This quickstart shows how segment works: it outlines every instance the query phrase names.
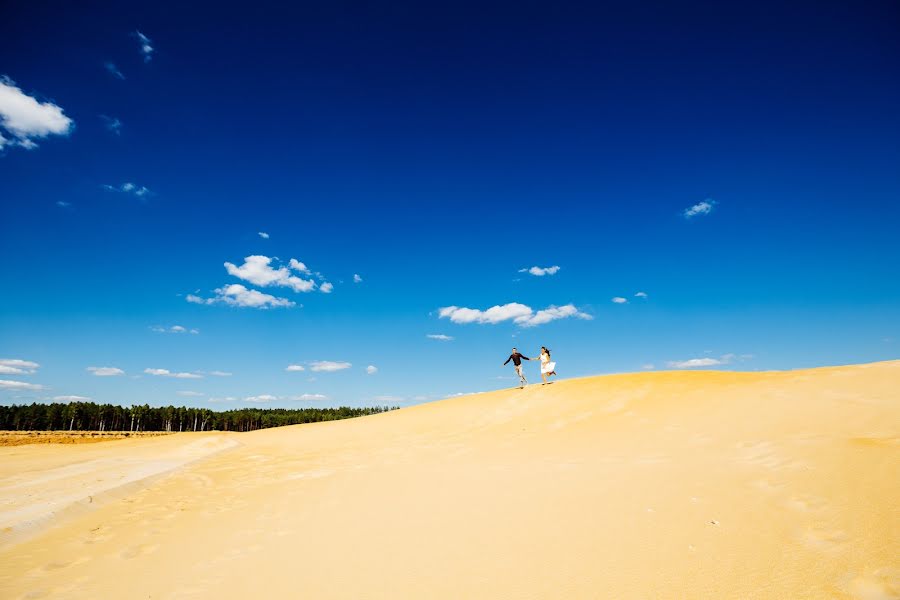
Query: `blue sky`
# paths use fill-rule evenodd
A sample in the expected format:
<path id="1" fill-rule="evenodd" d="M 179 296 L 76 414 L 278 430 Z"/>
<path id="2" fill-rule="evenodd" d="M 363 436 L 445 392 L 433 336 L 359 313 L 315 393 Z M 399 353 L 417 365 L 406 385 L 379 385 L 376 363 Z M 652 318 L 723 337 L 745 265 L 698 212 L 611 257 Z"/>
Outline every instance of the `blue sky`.
<path id="1" fill-rule="evenodd" d="M 0 250 L 5 258 L 0 317 L 0 403 L 81 396 L 100 402 L 236 407 L 404 404 L 512 385 L 512 367 L 500 367 L 514 344 L 527 354 L 550 346 L 562 377 L 666 368 L 786 369 L 899 358 L 900 337 L 900 51 L 893 3 L 817 3 L 574 5 L 480 3 L 447 5 L 279 4 L 122 7 L 117 4 L 18 3 L 8 8 L 0 61 Z"/>

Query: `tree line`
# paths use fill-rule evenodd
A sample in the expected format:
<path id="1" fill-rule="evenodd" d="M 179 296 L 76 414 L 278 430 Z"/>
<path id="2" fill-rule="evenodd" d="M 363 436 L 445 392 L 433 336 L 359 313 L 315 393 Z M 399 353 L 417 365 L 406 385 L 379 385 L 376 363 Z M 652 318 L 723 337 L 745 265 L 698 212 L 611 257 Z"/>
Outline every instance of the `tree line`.
<path id="1" fill-rule="evenodd" d="M 266 428 L 305 423 L 336 420 L 380 413 L 399 408 L 384 406 L 354 408 L 350 407 L 326 408 L 274 409 L 246 408 L 221 411 L 181 406 L 152 407 L 146 404 L 127 407 L 89 402 L 60 403 L 0 406 L 0 430 L 131 431 L 164 431 L 168 432 L 217 430 L 222 431 L 249 431 Z"/>

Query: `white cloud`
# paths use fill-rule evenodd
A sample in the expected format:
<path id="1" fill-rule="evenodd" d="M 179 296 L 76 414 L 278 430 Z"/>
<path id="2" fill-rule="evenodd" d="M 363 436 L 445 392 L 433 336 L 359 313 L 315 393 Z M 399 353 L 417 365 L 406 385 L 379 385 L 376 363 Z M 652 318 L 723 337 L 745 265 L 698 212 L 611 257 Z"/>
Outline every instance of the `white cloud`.
<path id="1" fill-rule="evenodd" d="M 444 334 L 427 334 L 426 336 L 427 338 L 442 341 L 451 341 L 455 339 L 453 336 L 449 336 Z"/>
<path id="2" fill-rule="evenodd" d="M 366 372 L 368 375 L 372 375 L 378 372 L 378 368 L 373 365 L 370 365 L 366 367 Z"/>
<path id="3" fill-rule="evenodd" d="M 700 215 L 708 214 L 712 211 L 714 206 L 717 203 L 713 200 L 707 199 L 696 204 L 684 210 L 683 214 L 685 218 L 691 218 Z"/>
<path id="4" fill-rule="evenodd" d="M 240 284 L 231 284 L 215 290 L 216 297 L 204 299 L 193 294 L 187 294 L 186 301 L 193 303 L 210 305 L 220 303 L 232 306 L 265 309 L 277 307 L 293 307 L 295 303 L 285 298 L 280 298 L 254 290 L 249 289 Z"/>
<path id="5" fill-rule="evenodd" d="M 120 119 L 113 117 L 105 115 L 100 115 L 101 120 L 104 122 L 106 129 L 115 135 L 119 136 L 121 133 L 122 123 Z"/>
<path id="6" fill-rule="evenodd" d="M 199 330 L 195 328 L 189 329 L 183 326 L 179 325 L 174 325 L 169 327 L 161 326 L 155 326 L 151 327 L 151 330 L 158 333 L 184 333 L 199 334 Z"/>
<path id="7" fill-rule="evenodd" d="M 320 291 L 323 293 L 331 293 L 333 290 L 333 285 L 329 282 L 323 282 L 320 287 Z"/>
<path id="8" fill-rule="evenodd" d="M 628 302 L 627 298 L 621 297 L 614 297 L 610 300 L 614 303 L 619 304 L 624 304 Z"/>
<path id="9" fill-rule="evenodd" d="M 72 205 L 70 204 L 72 203 L 60 200 L 56 202 L 56 205 L 62 208 L 68 208 Z"/>
<path id="10" fill-rule="evenodd" d="M 183 390 L 176 393 L 180 396 L 187 397 L 201 397 L 205 394 L 195 391 Z"/>
<path id="11" fill-rule="evenodd" d="M 304 366 L 295 364 L 292 364 L 287 367 L 286 368 L 285 370 L 289 372 L 299 372 L 304 371 L 306 370 Z"/>
<path id="12" fill-rule="evenodd" d="M 329 399 L 327 395 L 317 393 L 305 393 L 300 395 L 292 396 L 290 400 L 301 401 L 320 401 Z"/>
<path id="13" fill-rule="evenodd" d="M 126 373 L 121 369 L 113 367 L 88 367 L 86 370 L 90 372 L 95 376 L 104 377 L 124 375 Z"/>
<path id="14" fill-rule="evenodd" d="M 117 67 L 112 61 L 108 61 L 104 63 L 104 68 L 112 75 L 117 78 L 121 80 L 125 80 L 125 76 Z"/>
<path id="15" fill-rule="evenodd" d="M 570 304 L 558 307 L 552 306 L 545 309 L 537 311 L 530 317 L 516 320 L 516 323 L 524 327 L 531 327 L 543 324 L 559 319 L 574 317 L 585 320 L 593 320 L 591 315 L 578 311 L 574 305 Z"/>
<path id="16" fill-rule="evenodd" d="M 644 299 L 648 298 L 648 294 L 644 292 L 641 291 L 634 294 L 635 297 L 644 298 Z"/>
<path id="17" fill-rule="evenodd" d="M 330 361 L 313 361 L 309 364 L 311 365 L 310 370 L 314 372 L 332 372 L 350 368 L 352 364 L 348 362 Z"/>
<path id="18" fill-rule="evenodd" d="M 106 184 L 101 185 L 102 188 L 108 191 L 133 195 L 138 198 L 144 199 L 152 194 L 151 190 L 144 186 L 140 186 L 131 182 L 126 182 L 118 186 Z"/>
<path id="19" fill-rule="evenodd" d="M 439 318 L 449 318 L 453 323 L 467 324 L 465 323 L 495 324 L 503 321 L 529 317 L 533 312 L 531 308 L 525 305 L 517 303 L 510 303 L 503 305 L 496 305 L 484 311 L 477 309 L 453 306 L 439 308 Z"/>
<path id="20" fill-rule="evenodd" d="M 258 403 L 262 403 L 274 401 L 278 401 L 278 397 L 273 395 L 267 394 L 246 397 L 243 400 L 246 402 Z"/>
<path id="21" fill-rule="evenodd" d="M 518 303 L 509 303 L 505 305 L 497 305 L 483 311 L 482 310 L 452 306 L 439 309 L 439 318 L 449 318 L 452 322 L 462 324 L 470 323 L 489 324 L 494 324 L 510 320 L 523 327 L 531 327 L 547 323 L 554 320 L 572 317 L 588 320 L 594 319 L 591 315 L 581 312 L 572 304 L 561 306 L 552 305 L 536 312 L 531 307 Z"/>
<path id="22" fill-rule="evenodd" d="M 204 377 L 200 374 L 187 372 L 172 372 L 167 369 L 145 368 L 144 373 L 156 376 L 160 376 L 183 379 L 199 379 Z"/>
<path id="23" fill-rule="evenodd" d="M 271 264 L 272 258 L 260 255 L 245 256 L 244 264 L 237 266 L 229 262 L 224 263 L 226 270 L 230 275 L 259 286 L 277 286 L 288 287 L 297 292 L 309 292 L 315 288 L 315 282 L 311 280 L 306 280 L 291 274 L 290 270 L 286 267 L 273 268 Z M 302 272 L 307 272 L 305 265 L 291 258 L 290 267 Z"/>
<path id="24" fill-rule="evenodd" d="M 753 354 L 743 354 L 739 356 L 733 353 L 727 353 L 718 358 L 707 357 L 690 359 L 681 361 L 670 361 L 666 364 L 671 368 L 681 369 L 727 365 L 736 362 L 742 362 L 753 358 Z"/>
<path id="25" fill-rule="evenodd" d="M 23 390 L 34 391 L 44 389 L 44 386 L 38 384 L 9 380 L 0 380 L 0 390 L 25 391 Z"/>
<path id="26" fill-rule="evenodd" d="M 0 128 L 6 135 L 0 134 L 0 148 L 10 145 L 16 145 L 30 150 L 37 147 L 36 139 L 44 138 L 50 135 L 69 135 L 74 125 L 73 121 L 63 113 L 63 109 L 51 102 L 40 102 L 35 98 L 26 94 L 9 78 L 0 77 Z"/>
<path id="27" fill-rule="evenodd" d="M 237 401 L 237 397 L 211 397 L 207 400 L 212 403 L 225 402 L 232 402 Z"/>
<path id="28" fill-rule="evenodd" d="M 353 277 L 353 282 L 356 283 L 361 283 L 363 280 L 359 274 L 354 274 Z"/>
<path id="29" fill-rule="evenodd" d="M 228 372 L 220 371 L 212 371 L 208 373 L 213 376 L 224 377 L 228 377 L 232 376 L 232 373 Z"/>
<path id="30" fill-rule="evenodd" d="M 17 375 L 34 374 L 40 365 L 36 362 L 19 359 L 0 359 L 0 374 L 12 374 Z"/>
<path id="31" fill-rule="evenodd" d="M 561 268 L 558 266 L 543 267 L 533 266 L 534 267 L 518 269 L 520 270 L 517 272 L 523 273 L 527 272 L 534 276 L 541 277 L 547 275 L 553 275 L 557 273 Z"/>
<path id="32" fill-rule="evenodd" d="M 61 395 L 59 396 L 55 396 L 51 399 L 58 402 L 86 402 L 93 400 L 89 397 L 87 397 L 76 395 Z"/>
<path id="33" fill-rule="evenodd" d="M 303 263 L 293 258 L 291 258 L 289 262 L 289 267 L 297 271 L 306 274 L 311 273 L 307 266 Z"/>
<path id="34" fill-rule="evenodd" d="M 259 237 L 260 237 L 264 239 L 269 239 L 270 237 L 270 235 L 266 232 L 264 232 L 260 231 L 261 232 L 258 232 Z"/>
<path id="35" fill-rule="evenodd" d="M 642 365 L 642 369 L 647 370 L 651 370 L 655 369 L 655 365 L 650 363 L 648 363 Z"/>
<path id="36" fill-rule="evenodd" d="M 134 31 L 134 37 L 138 40 L 140 47 L 140 51 L 144 59 L 144 63 L 148 63 L 152 60 L 152 56 L 155 50 L 152 45 L 152 41 L 145 35 L 139 31 Z"/>
<path id="37" fill-rule="evenodd" d="M 680 369 L 702 367 L 715 366 L 725 364 L 722 360 L 713 358 L 696 358 L 680 361 L 670 361 L 666 364 L 672 368 Z"/>

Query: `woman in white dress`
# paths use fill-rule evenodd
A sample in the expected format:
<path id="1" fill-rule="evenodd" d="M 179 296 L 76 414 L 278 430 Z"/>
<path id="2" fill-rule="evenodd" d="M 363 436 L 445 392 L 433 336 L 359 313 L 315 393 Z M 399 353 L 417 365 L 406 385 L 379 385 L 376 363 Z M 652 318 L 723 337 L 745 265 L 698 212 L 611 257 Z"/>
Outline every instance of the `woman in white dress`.
<path id="1" fill-rule="evenodd" d="M 540 351 L 541 371 L 541 376 L 545 384 L 549 383 L 548 378 L 550 376 L 557 375 L 555 371 L 555 364 L 557 363 L 551 361 L 550 352 L 546 347 L 542 346 Z"/>

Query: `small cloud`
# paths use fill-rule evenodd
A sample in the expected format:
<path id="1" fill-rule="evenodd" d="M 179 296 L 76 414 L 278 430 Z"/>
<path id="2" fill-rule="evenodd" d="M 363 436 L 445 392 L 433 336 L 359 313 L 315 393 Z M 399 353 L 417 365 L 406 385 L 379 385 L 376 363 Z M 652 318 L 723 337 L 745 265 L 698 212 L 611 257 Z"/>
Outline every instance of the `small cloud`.
<path id="1" fill-rule="evenodd" d="M 621 297 L 614 297 L 610 300 L 614 303 L 619 304 L 624 304 L 628 302 L 627 298 Z"/>
<path id="2" fill-rule="evenodd" d="M 132 195 L 140 199 L 145 199 L 153 194 L 146 186 L 140 186 L 131 182 L 126 182 L 118 186 L 106 184 L 101 185 L 102 188 L 108 191 Z"/>
<path id="3" fill-rule="evenodd" d="M 645 299 L 648 298 L 648 294 L 644 292 L 641 291 L 636 293 L 633 296 Z"/>
<path id="4" fill-rule="evenodd" d="M 683 369 L 726 365 L 737 361 L 741 362 L 753 358 L 753 355 L 747 354 L 738 355 L 731 353 L 727 353 L 718 358 L 708 357 L 696 358 L 680 361 L 670 361 L 666 364 L 671 368 Z"/>
<path id="5" fill-rule="evenodd" d="M 140 47 L 140 52 L 142 55 L 145 63 L 149 63 L 152 59 L 153 54 L 155 50 L 150 39 L 145 35 L 139 31 L 135 31 L 133 35 L 139 43 Z"/>
<path id="6" fill-rule="evenodd" d="M 36 362 L 19 359 L 0 359 L 0 374 L 13 375 L 17 375 L 34 374 L 40 365 Z"/>
<path id="7" fill-rule="evenodd" d="M 0 149 L 9 146 L 18 146 L 27 149 L 33 149 L 39 147 L 35 140 L 54 135 L 68 136 L 74 127 L 74 122 L 65 115 L 62 108 L 51 102 L 41 102 L 35 98 L 24 93 L 11 79 L 0 76 Z"/>
<path id="8" fill-rule="evenodd" d="M 334 285 L 329 282 L 325 282 L 320 285 L 320 291 L 327 294 L 332 292 L 333 290 L 333 286 Z"/>
<path id="9" fill-rule="evenodd" d="M 720 359 L 708 358 L 697 358 L 680 361 L 670 361 L 666 364 L 672 368 L 681 369 L 703 367 L 716 366 L 724 364 Z"/>
<path id="10" fill-rule="evenodd" d="M 71 203 L 64 201 L 60 200 L 55 203 L 57 207 L 64 208 L 68 208 L 72 206 Z"/>
<path id="11" fill-rule="evenodd" d="M 0 380 L 0 390 L 25 391 L 35 391 L 44 389 L 44 386 L 25 382 L 9 380 Z"/>
<path id="12" fill-rule="evenodd" d="M 199 330 L 194 328 L 190 329 L 180 325 L 174 325 L 169 327 L 161 326 L 154 326 L 150 328 L 152 332 L 153 331 L 159 333 L 184 333 L 199 334 Z"/>
<path id="13" fill-rule="evenodd" d="M 684 210 L 683 214 L 685 218 L 689 219 L 699 215 L 705 215 L 710 213 L 717 202 L 711 199 L 707 199 L 696 204 Z"/>
<path id="14" fill-rule="evenodd" d="M 289 267 L 292 269 L 305 274 L 310 274 L 310 269 L 302 262 L 296 259 L 292 258 L 289 262 Z"/>
<path id="15" fill-rule="evenodd" d="M 200 374 L 187 372 L 172 372 L 167 369 L 146 368 L 143 372 L 150 375 L 183 379 L 199 379 L 204 377 Z"/>
<path id="16" fill-rule="evenodd" d="M 205 394 L 195 391 L 183 390 L 176 393 L 180 396 L 187 397 L 201 397 L 205 395 Z"/>
<path id="17" fill-rule="evenodd" d="M 237 278 L 262 287 L 271 286 L 287 287 L 296 292 L 309 292 L 315 288 L 315 282 L 292 275 L 289 268 L 282 266 L 275 268 L 271 265 L 274 259 L 263 255 L 252 255 L 244 258 L 244 263 L 238 266 L 230 262 L 223 263 L 227 273 Z M 289 267 L 302 273 L 308 273 L 306 266 L 295 259 L 290 259 Z"/>
<path id="18" fill-rule="evenodd" d="M 534 276 L 542 277 L 546 275 L 555 275 L 561 268 L 558 266 L 543 267 L 533 266 L 534 267 L 518 269 L 521 274 L 526 272 Z"/>
<path id="19" fill-rule="evenodd" d="M 296 364 L 292 364 L 287 367 L 286 368 L 285 370 L 289 372 L 301 372 L 306 370 L 304 366 Z"/>
<path id="20" fill-rule="evenodd" d="M 108 131 L 117 136 L 121 135 L 122 123 L 120 119 L 113 117 L 101 114 L 100 117 Z"/>
<path id="21" fill-rule="evenodd" d="M 350 368 L 352 364 L 348 362 L 328 361 L 313 361 L 309 364 L 311 365 L 310 370 L 314 372 L 334 372 Z"/>
<path id="22" fill-rule="evenodd" d="M 208 373 L 210 374 L 209 375 L 220 377 L 228 377 L 232 376 L 232 372 L 216 371 L 212 371 Z"/>
<path id="23" fill-rule="evenodd" d="M 645 370 L 651 370 L 655 369 L 655 365 L 654 364 L 646 363 L 648 364 L 643 364 L 641 368 Z"/>
<path id="24" fill-rule="evenodd" d="M 426 337 L 430 339 L 441 341 L 451 341 L 455 339 L 453 336 L 449 336 L 444 334 L 427 334 Z"/>
<path id="25" fill-rule="evenodd" d="M 55 396 L 51 399 L 58 402 L 87 402 L 93 400 L 89 397 L 82 396 L 76 395 L 61 395 L 59 396 Z"/>
<path id="26" fill-rule="evenodd" d="M 273 395 L 267 394 L 262 394 L 264 395 L 250 396 L 246 397 L 243 399 L 245 402 L 258 403 L 262 403 L 276 401 L 278 400 L 278 397 Z"/>
<path id="27" fill-rule="evenodd" d="M 95 376 L 101 377 L 120 376 L 126 373 L 121 369 L 113 367 L 88 367 L 86 370 L 91 373 Z"/>
<path id="28" fill-rule="evenodd" d="M 108 61 L 104 63 L 104 67 L 110 74 L 116 78 L 121 80 L 125 80 L 125 76 L 117 67 L 112 61 Z"/>
<path id="29" fill-rule="evenodd" d="M 240 284 L 231 284 L 215 290 L 215 297 L 205 299 L 193 294 L 188 294 L 185 299 L 191 303 L 208 305 L 219 304 L 225 304 L 231 306 L 250 308 L 265 309 L 281 307 L 294 307 L 295 303 L 287 299 L 274 296 L 250 289 Z"/>
<path id="30" fill-rule="evenodd" d="M 259 231 L 261 232 L 258 232 L 259 237 L 263 238 L 264 239 L 270 239 L 270 235 L 266 232 Z"/>
<path id="31" fill-rule="evenodd" d="M 293 396 L 289 399 L 297 401 L 321 401 L 329 399 L 327 395 L 316 393 L 305 393 L 295 396 Z"/>
<path id="32" fill-rule="evenodd" d="M 591 315 L 581 312 L 572 304 L 557 306 L 552 305 L 545 309 L 534 311 L 531 307 L 518 303 L 510 303 L 503 305 L 497 305 L 485 310 L 474 309 L 454 306 L 439 308 L 439 318 L 449 318 L 452 322 L 460 324 L 474 323 L 485 324 L 494 324 L 510 320 L 523 327 L 531 327 L 547 323 L 554 320 L 572 317 L 588 320 L 594 319 Z"/>
<path id="33" fill-rule="evenodd" d="M 207 400 L 212 403 L 231 402 L 237 401 L 237 397 L 212 397 Z"/>
<path id="34" fill-rule="evenodd" d="M 358 274 L 354 274 L 353 277 L 353 282 L 356 283 L 360 283 L 363 281 L 362 277 Z"/>
<path id="35" fill-rule="evenodd" d="M 368 365 L 365 370 L 368 375 L 373 375 L 378 372 L 378 368 L 373 365 Z"/>

